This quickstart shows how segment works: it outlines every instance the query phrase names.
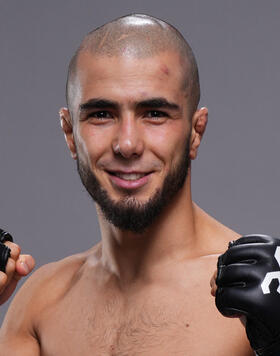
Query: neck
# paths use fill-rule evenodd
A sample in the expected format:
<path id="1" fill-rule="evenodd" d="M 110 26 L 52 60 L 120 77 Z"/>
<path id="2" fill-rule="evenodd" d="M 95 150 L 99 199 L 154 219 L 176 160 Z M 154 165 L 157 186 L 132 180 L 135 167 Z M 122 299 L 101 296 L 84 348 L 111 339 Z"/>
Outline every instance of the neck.
<path id="1" fill-rule="evenodd" d="M 189 177 L 185 185 L 165 208 L 152 226 L 144 234 L 137 234 L 126 231 L 122 231 L 114 227 L 110 224 L 99 214 L 101 228 L 102 242 L 102 261 L 104 266 L 119 279 L 122 285 L 133 283 L 137 280 L 151 279 L 163 269 L 162 267 L 170 263 L 178 262 L 192 256 L 197 239 L 195 227 L 196 226 L 194 209 L 196 208 L 192 202 Z"/>

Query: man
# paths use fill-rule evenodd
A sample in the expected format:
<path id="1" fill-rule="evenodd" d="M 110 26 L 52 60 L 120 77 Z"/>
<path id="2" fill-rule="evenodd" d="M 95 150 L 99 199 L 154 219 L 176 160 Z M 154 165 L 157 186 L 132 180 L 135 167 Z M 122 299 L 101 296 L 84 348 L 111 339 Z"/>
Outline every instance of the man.
<path id="1" fill-rule="evenodd" d="M 60 110 L 61 125 L 72 157 L 75 161 L 83 184 L 96 203 L 102 238 L 100 242 L 88 251 L 42 267 L 34 273 L 14 298 L 1 329 L 0 340 L 0 355 L 26 356 L 49 355 L 143 355 L 248 356 L 254 354 L 248 342 L 244 328 L 239 319 L 224 318 L 217 310 L 209 291 L 209 281 L 216 267 L 217 257 L 227 249 L 229 241 L 237 239 L 240 235 L 219 223 L 196 205 L 191 199 L 191 160 L 195 159 L 207 122 L 207 108 L 198 108 L 200 94 L 197 66 L 191 49 L 177 30 L 163 21 L 143 15 L 130 15 L 116 20 L 101 27 L 87 35 L 70 63 L 67 86 L 67 107 Z M 14 265 L 7 268 L 11 280 L 19 254 L 17 250 L 8 261 Z"/>

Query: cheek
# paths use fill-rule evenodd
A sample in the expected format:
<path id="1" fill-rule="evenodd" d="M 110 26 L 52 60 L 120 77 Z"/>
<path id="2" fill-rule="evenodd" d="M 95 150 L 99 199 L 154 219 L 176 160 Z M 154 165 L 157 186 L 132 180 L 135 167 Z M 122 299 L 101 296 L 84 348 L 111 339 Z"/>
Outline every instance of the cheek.
<path id="1" fill-rule="evenodd" d="M 162 161 L 168 165 L 172 165 L 177 162 L 180 158 L 180 154 L 185 148 L 187 137 L 187 130 L 181 125 L 175 124 L 171 121 L 170 125 L 155 126 L 152 130 L 148 130 L 146 134 L 147 141 L 149 149 Z"/>
<path id="2" fill-rule="evenodd" d="M 78 152 L 81 158 L 86 159 L 87 162 L 93 162 L 98 160 L 100 156 L 102 156 L 107 149 L 108 151 L 108 145 L 110 145 L 110 135 L 108 132 L 104 132 L 104 130 L 97 129 L 92 125 L 85 124 L 85 126 L 80 128 L 79 132 L 77 132 Z"/>

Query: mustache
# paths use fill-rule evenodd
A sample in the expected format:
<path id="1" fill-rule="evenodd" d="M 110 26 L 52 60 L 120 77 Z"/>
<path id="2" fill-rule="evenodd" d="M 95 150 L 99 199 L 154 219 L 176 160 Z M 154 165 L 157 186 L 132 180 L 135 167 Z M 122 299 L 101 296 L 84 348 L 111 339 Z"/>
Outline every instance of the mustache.
<path id="1" fill-rule="evenodd" d="M 107 171 L 117 171 L 126 172 L 130 171 L 137 172 L 149 172 L 158 171 L 162 168 L 163 164 L 159 161 L 155 160 L 148 161 L 138 162 L 131 160 L 119 161 L 115 159 L 103 159 L 98 162 L 97 163 L 97 167 L 100 169 Z"/>

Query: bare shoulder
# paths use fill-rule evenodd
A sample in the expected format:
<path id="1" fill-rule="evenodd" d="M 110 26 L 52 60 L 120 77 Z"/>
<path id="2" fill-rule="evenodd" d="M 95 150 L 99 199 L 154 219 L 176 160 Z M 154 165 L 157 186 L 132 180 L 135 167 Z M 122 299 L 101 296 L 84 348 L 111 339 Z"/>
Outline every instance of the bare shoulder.
<path id="1" fill-rule="evenodd" d="M 18 338 L 21 334 L 23 338 L 37 338 L 36 331 L 36 322 L 41 312 L 51 304 L 57 302 L 68 290 L 75 279 L 79 279 L 79 274 L 88 256 L 94 249 L 78 254 L 70 256 L 61 260 L 44 265 L 35 271 L 26 281 L 16 294 L 9 308 L 0 331 L 0 345 L 3 340 L 14 339 L 15 334 Z"/>
<path id="2" fill-rule="evenodd" d="M 226 251 L 229 242 L 237 239 L 242 236 L 240 233 L 233 230 L 217 220 L 214 217 L 207 213 L 195 204 L 194 203 L 194 208 L 196 224 L 199 231 L 199 236 L 201 236 L 201 244 L 200 244 L 203 248 L 202 254 L 207 255 L 219 255 Z"/>

